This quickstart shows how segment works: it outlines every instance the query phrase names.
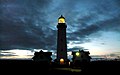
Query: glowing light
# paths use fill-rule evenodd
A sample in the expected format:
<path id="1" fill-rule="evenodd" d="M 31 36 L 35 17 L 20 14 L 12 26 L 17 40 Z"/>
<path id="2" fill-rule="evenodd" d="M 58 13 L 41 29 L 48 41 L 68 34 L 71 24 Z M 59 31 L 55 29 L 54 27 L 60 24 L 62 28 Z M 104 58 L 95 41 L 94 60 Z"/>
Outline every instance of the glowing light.
<path id="1" fill-rule="evenodd" d="M 64 18 L 60 18 L 58 22 L 59 23 L 65 23 L 65 19 Z"/>
<path id="2" fill-rule="evenodd" d="M 62 57 L 60 60 L 60 64 L 64 64 L 64 59 Z"/>
<path id="3" fill-rule="evenodd" d="M 69 61 L 69 67 L 71 63 Z"/>
<path id="4" fill-rule="evenodd" d="M 78 52 L 76 52 L 76 56 L 80 56 L 80 53 Z"/>
<path id="5" fill-rule="evenodd" d="M 58 23 L 65 23 L 65 18 L 61 15 L 58 20 Z"/>

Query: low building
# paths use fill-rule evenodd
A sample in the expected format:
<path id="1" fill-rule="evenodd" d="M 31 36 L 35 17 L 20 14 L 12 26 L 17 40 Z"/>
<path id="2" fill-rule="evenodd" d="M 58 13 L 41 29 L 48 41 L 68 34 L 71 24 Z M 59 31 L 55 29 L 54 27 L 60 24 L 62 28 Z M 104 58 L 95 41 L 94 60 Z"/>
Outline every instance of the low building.
<path id="1" fill-rule="evenodd" d="M 89 51 L 85 51 L 81 50 L 82 51 L 78 50 L 80 51 L 73 51 L 72 54 L 73 55 L 72 62 L 74 66 L 80 66 L 80 67 L 85 65 L 89 63 L 91 58 L 89 55 L 90 54 Z"/>
<path id="2" fill-rule="evenodd" d="M 43 52 L 42 50 L 38 52 L 35 52 L 33 58 L 32 57 L 33 61 L 38 62 L 42 62 L 51 63 L 52 59 L 51 57 L 52 53 L 53 52 Z"/>

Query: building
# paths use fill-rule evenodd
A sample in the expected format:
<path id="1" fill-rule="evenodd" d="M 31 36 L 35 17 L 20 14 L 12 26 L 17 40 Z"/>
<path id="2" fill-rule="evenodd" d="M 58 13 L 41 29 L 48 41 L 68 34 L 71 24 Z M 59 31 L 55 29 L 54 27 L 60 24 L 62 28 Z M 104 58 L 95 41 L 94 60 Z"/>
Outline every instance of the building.
<path id="1" fill-rule="evenodd" d="M 89 55 L 90 55 L 89 51 L 85 51 L 81 50 L 82 51 L 78 50 L 80 51 L 74 51 L 72 52 L 73 58 L 72 57 L 73 65 L 77 66 L 81 66 L 81 67 L 89 63 L 91 58 Z"/>
<path id="2" fill-rule="evenodd" d="M 52 53 L 53 52 L 43 52 L 42 50 L 38 52 L 35 52 L 33 58 L 32 57 L 33 61 L 37 62 L 50 63 L 51 63 L 52 59 L 51 57 Z"/>
<path id="3" fill-rule="evenodd" d="M 82 61 L 89 62 L 90 62 L 91 57 L 88 55 L 90 55 L 89 51 L 85 51 L 81 50 L 82 51 L 78 50 L 80 51 L 73 51 L 72 53 L 73 57 L 72 60 L 73 62 L 77 61 L 84 62 Z"/>
<path id="4" fill-rule="evenodd" d="M 57 60 L 56 58 L 55 62 L 59 62 L 61 64 L 66 64 L 69 60 L 67 58 L 67 45 L 66 34 L 66 30 L 67 26 L 65 22 L 65 18 L 61 15 L 58 19 L 58 23 L 57 28 L 58 29 L 57 32 Z"/>

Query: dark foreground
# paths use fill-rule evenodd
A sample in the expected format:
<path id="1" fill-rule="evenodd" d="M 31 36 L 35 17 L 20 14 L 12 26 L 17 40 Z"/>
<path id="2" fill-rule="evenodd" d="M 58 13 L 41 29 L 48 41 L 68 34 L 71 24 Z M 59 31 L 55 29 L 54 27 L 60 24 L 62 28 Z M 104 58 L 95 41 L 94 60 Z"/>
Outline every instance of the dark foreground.
<path id="1" fill-rule="evenodd" d="M 28 74 L 32 74 L 37 75 L 35 74 L 39 75 L 37 74 L 42 75 L 78 75 L 83 74 L 81 75 L 86 74 L 108 74 L 112 73 L 116 74 L 120 73 L 120 61 L 97 61 L 91 62 L 85 66 L 84 67 L 82 70 L 80 68 L 77 68 L 77 70 L 79 70 L 80 69 L 81 71 L 78 72 L 78 71 L 70 71 L 76 69 L 76 68 L 73 68 L 73 66 L 65 66 L 53 65 L 53 63 L 50 65 L 46 64 L 48 63 L 43 62 L 39 63 L 29 60 L 0 60 L 0 71 L 2 75 L 2 73 L 4 74 L 8 74 L 12 75 L 10 74 L 14 75 L 12 74 L 18 75 L 23 74 L 21 75 Z M 64 69 L 68 69 L 69 70 L 64 70 Z"/>

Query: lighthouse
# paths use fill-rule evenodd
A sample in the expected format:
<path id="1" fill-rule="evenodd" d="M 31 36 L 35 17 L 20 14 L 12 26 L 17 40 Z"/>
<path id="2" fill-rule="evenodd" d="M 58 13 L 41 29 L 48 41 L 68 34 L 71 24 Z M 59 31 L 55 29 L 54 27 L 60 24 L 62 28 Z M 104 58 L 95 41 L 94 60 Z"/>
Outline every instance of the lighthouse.
<path id="1" fill-rule="evenodd" d="M 67 26 L 65 20 L 65 18 L 61 15 L 58 19 L 57 32 L 57 62 L 60 62 L 60 64 L 66 64 L 67 60 L 68 62 L 67 55 L 67 45 L 66 34 L 66 30 Z"/>

